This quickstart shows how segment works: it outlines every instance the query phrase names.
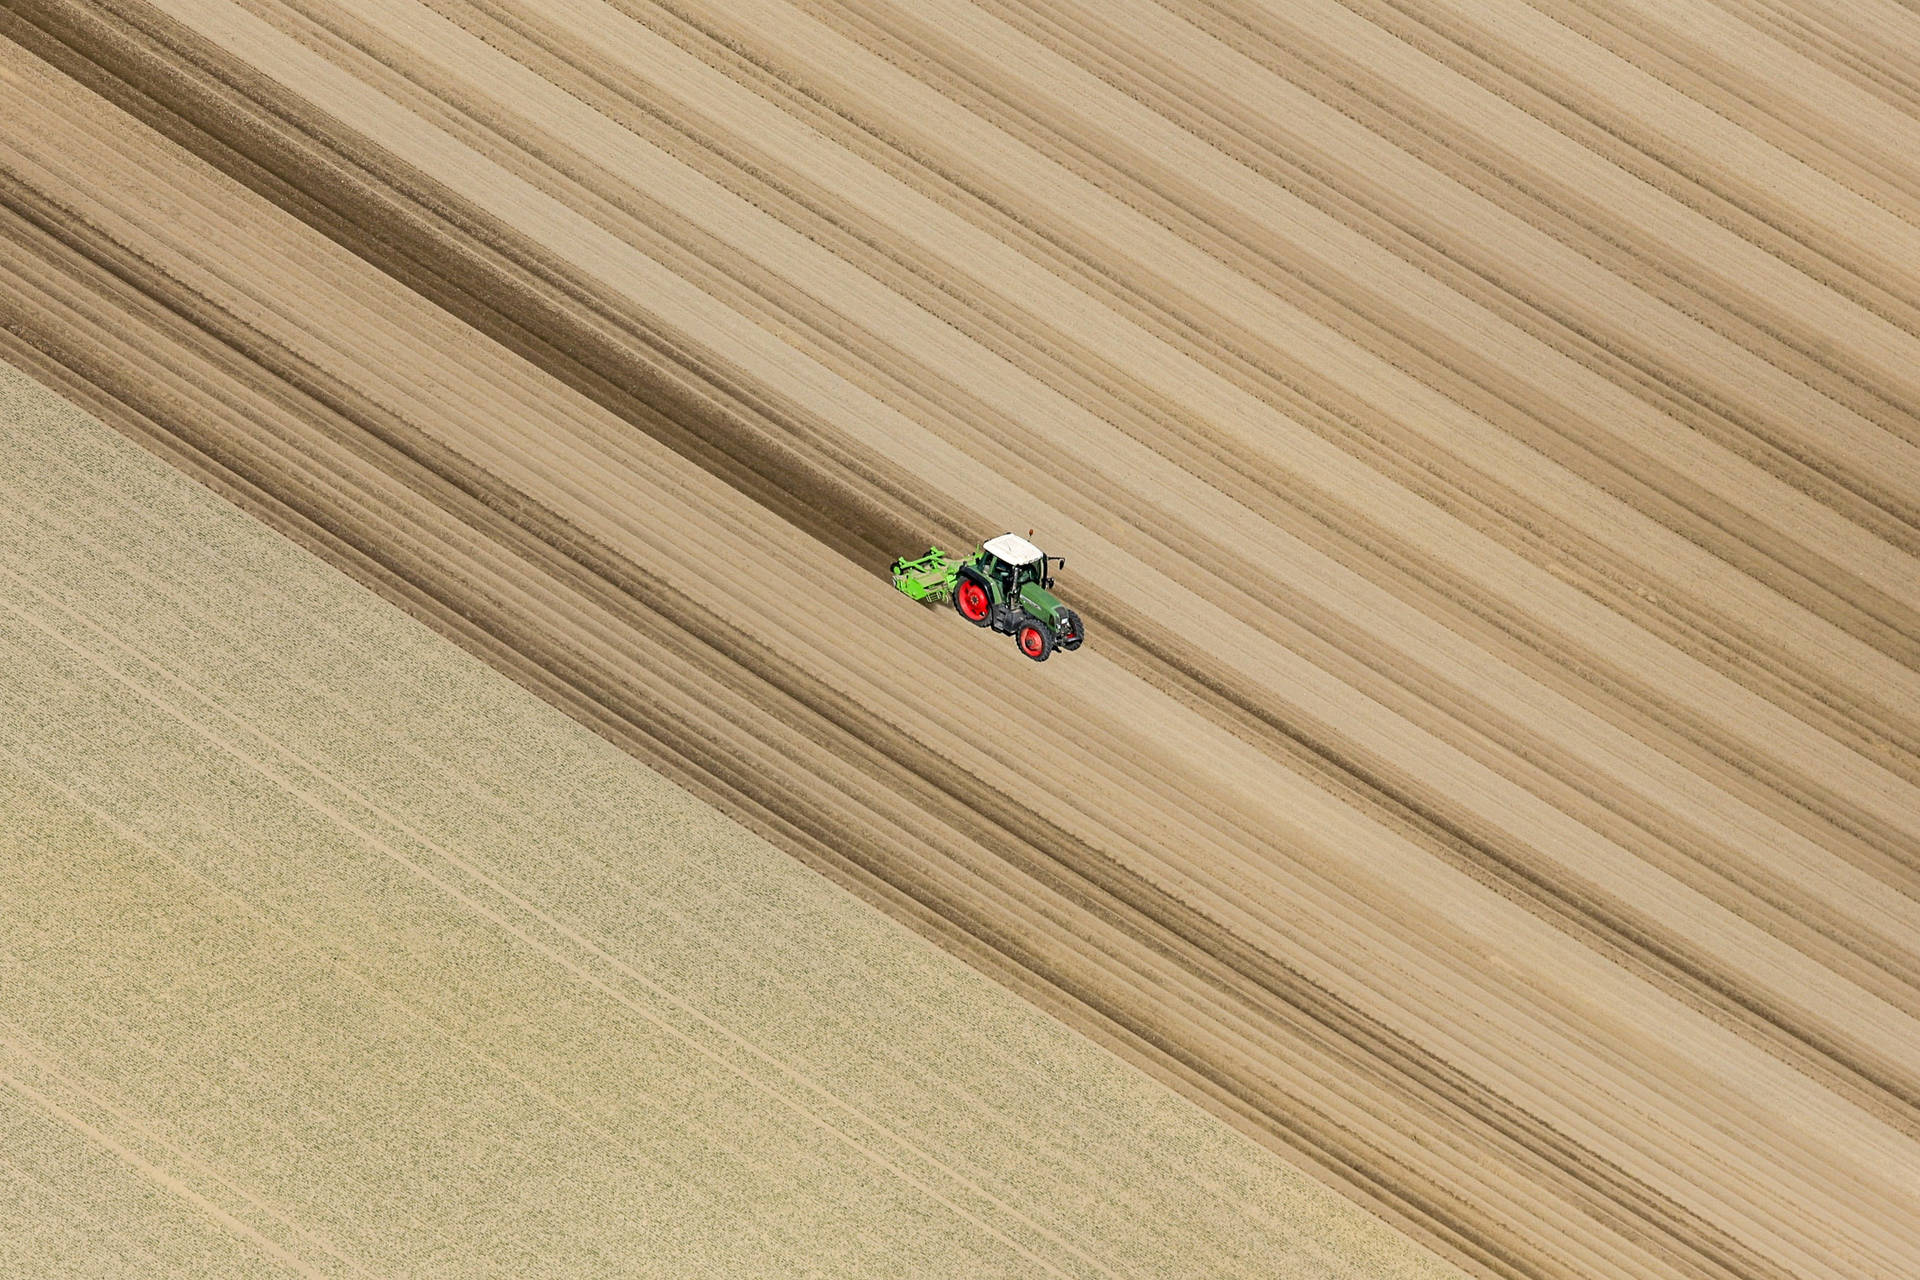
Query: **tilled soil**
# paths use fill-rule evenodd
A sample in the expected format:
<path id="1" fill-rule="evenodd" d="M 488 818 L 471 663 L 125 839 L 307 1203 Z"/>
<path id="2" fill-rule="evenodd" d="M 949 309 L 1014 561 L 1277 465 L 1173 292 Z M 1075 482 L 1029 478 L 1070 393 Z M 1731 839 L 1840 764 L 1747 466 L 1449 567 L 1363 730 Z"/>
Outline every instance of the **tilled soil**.
<path id="1" fill-rule="evenodd" d="M 1456 1259 L 1491 1275 L 1908 1275 L 1920 1268 L 1920 425 L 1915 23 L 1890 5 L 1546 4 L 850 5 L 204 0 L 15 3 L 6 6 L 0 189 L 5 354 L 703 797 Z M 1042 666 L 889 588 L 888 559 L 1014 527 L 1069 560 L 1061 586 L 1093 638 Z"/>

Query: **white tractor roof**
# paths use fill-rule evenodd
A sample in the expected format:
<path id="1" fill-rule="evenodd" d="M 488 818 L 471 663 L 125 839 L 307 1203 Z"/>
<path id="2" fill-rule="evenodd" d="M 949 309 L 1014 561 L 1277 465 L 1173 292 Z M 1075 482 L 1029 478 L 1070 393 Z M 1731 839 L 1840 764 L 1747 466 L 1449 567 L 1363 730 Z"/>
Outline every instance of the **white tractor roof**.
<path id="1" fill-rule="evenodd" d="M 1042 551 L 1024 538 L 1012 533 L 1006 533 L 984 543 L 984 550 L 1005 562 L 1018 566 L 1023 566 L 1042 559 Z"/>

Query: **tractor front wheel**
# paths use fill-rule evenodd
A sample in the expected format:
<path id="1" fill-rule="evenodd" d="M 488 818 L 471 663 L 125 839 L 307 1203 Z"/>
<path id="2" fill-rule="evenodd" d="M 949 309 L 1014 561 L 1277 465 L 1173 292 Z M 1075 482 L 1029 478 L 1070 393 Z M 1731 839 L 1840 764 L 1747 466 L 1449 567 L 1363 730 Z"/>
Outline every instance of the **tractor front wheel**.
<path id="1" fill-rule="evenodd" d="M 1056 637 L 1057 648 L 1069 651 L 1079 648 L 1084 639 L 1084 634 L 1079 617 L 1075 611 L 1067 608 L 1061 621 L 1062 625 Z"/>
<path id="2" fill-rule="evenodd" d="M 988 626 L 991 609 L 991 599 L 986 589 L 978 582 L 970 578 L 962 577 L 956 585 L 953 598 L 956 610 L 962 617 L 977 626 Z"/>
<path id="3" fill-rule="evenodd" d="M 1046 660 L 1054 649 L 1054 638 L 1050 630 L 1039 622 L 1028 620 L 1020 623 L 1015 632 L 1016 643 L 1024 655 L 1037 662 Z"/>

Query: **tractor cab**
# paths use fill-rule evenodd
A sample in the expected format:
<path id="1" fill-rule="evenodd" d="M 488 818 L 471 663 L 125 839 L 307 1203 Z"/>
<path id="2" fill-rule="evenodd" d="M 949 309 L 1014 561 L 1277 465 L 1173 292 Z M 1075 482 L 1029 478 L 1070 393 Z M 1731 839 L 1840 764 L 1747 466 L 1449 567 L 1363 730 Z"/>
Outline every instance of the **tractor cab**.
<path id="1" fill-rule="evenodd" d="M 1006 599 L 1018 599 L 1020 587 L 1030 584 L 1049 589 L 1053 583 L 1048 568 L 1049 558 L 1028 540 L 1012 533 L 1006 533 L 985 542 L 982 546 L 985 556 L 985 567 L 1001 584 Z"/>

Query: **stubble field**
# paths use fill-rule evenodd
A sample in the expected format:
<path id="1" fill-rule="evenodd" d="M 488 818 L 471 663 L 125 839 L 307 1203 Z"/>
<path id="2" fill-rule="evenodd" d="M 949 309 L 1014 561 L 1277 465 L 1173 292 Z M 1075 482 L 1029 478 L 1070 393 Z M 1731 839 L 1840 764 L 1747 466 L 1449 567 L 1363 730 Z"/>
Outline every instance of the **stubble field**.
<path id="1" fill-rule="evenodd" d="M 1905 1276 L 1920 1268 L 1920 422 L 1919 22 L 1892 4 L 1507 3 L 720 5 L 265 0 L 15 4 L 0 35 L 0 296 L 5 356 L 726 813 L 1461 1265 L 1494 1276 Z M 942 611 L 914 611 L 881 576 L 892 556 L 1012 527 L 1069 559 L 1061 589 L 1089 622 L 1088 647 L 1035 668 Z"/>

